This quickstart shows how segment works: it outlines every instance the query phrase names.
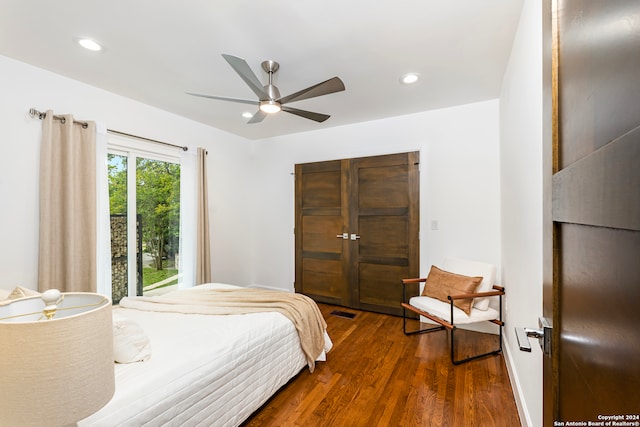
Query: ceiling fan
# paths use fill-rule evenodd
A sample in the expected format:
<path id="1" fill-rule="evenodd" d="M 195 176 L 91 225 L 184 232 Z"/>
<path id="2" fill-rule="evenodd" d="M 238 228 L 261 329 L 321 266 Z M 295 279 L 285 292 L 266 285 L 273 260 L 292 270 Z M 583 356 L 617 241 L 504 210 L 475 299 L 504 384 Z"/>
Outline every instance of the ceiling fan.
<path id="1" fill-rule="evenodd" d="M 335 77 L 284 97 L 280 95 L 278 88 L 273 83 L 273 75 L 279 70 L 279 63 L 269 60 L 262 62 L 262 69 L 269 75 L 268 84 L 263 86 L 244 59 L 223 53 L 224 58 L 257 96 L 259 100 L 250 100 L 186 92 L 190 95 L 245 104 L 257 105 L 259 109 L 247 123 L 260 123 L 267 115 L 283 111 L 318 122 L 323 122 L 328 119 L 329 115 L 298 109 L 284 105 L 294 102 L 346 90 L 341 78 Z"/>

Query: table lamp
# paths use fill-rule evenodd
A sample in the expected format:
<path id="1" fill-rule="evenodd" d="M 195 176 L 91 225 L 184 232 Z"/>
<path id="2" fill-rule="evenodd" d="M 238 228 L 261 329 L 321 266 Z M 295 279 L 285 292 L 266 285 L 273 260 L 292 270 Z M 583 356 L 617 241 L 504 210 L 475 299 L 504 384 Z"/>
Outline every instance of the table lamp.
<path id="1" fill-rule="evenodd" d="M 61 293 L 56 290 L 48 290 L 40 296 L 24 298 L 0 303 L 0 426 L 65 426 L 86 418 L 104 406 L 113 396 L 115 390 L 111 301 L 102 295 L 91 293 Z"/>

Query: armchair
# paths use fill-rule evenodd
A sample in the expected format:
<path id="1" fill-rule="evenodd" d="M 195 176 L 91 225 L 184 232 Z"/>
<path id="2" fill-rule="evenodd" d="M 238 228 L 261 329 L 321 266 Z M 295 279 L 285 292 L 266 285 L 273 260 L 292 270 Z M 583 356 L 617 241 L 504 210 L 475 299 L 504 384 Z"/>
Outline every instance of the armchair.
<path id="1" fill-rule="evenodd" d="M 444 261 L 442 270 L 433 265 L 428 277 L 403 279 L 403 332 L 407 335 L 443 330 L 450 331 L 450 354 L 452 363 L 456 365 L 485 356 L 501 353 L 502 349 L 502 329 L 504 325 L 502 318 L 502 297 L 505 293 L 504 287 L 495 285 L 495 266 L 480 262 L 449 258 Z M 499 326 L 498 345 L 496 349 L 456 360 L 455 343 L 455 332 L 458 327 L 479 322 L 490 322 Z M 435 322 L 435 326 L 408 331 L 407 327 L 408 311 Z M 416 296 L 407 296 L 407 285 L 425 283 L 421 294 Z M 497 299 L 497 308 L 490 306 L 490 298 Z"/>

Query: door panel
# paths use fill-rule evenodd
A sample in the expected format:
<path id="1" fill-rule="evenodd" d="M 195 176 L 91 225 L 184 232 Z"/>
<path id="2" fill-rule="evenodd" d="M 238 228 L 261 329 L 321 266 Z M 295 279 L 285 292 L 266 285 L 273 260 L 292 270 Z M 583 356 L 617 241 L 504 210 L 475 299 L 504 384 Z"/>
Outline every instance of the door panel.
<path id="1" fill-rule="evenodd" d="M 342 240 L 335 237 L 342 229 L 343 220 L 341 216 L 307 215 L 302 218 L 302 249 L 304 253 L 317 252 L 321 252 L 340 255 L 342 252 Z"/>
<path id="2" fill-rule="evenodd" d="M 358 229 L 361 236 L 359 248 L 359 254 L 361 258 L 368 258 L 372 257 L 381 258 L 396 258 L 404 260 L 404 265 L 407 264 L 409 237 L 409 230 L 407 226 L 406 215 L 392 216 L 387 215 L 369 216 L 360 215 Z"/>
<path id="3" fill-rule="evenodd" d="M 595 225 L 606 227 L 626 229 L 640 229 L 640 192 L 637 187 L 640 182 L 640 127 L 612 141 L 594 152 L 564 168 L 553 176 L 553 216 L 555 221 Z"/>
<path id="4" fill-rule="evenodd" d="M 639 29 L 638 15 L 640 6 L 637 0 L 595 1 L 558 0 L 559 13 L 560 63 L 559 84 L 562 91 L 559 102 L 563 136 L 559 156 L 560 164 L 563 168 L 638 126 L 638 101 L 640 97 L 640 87 L 637 83 L 640 64 L 638 33 Z M 580 116 L 582 120 L 573 120 Z"/>
<path id="5" fill-rule="evenodd" d="M 330 170 L 312 172 L 308 172 L 303 176 L 302 185 L 302 205 L 303 209 L 316 208 L 331 208 L 340 209 L 341 205 L 341 172 L 339 168 L 340 164 L 335 162 L 330 162 L 330 164 L 324 166 Z M 339 169 L 335 170 L 336 166 Z"/>
<path id="6" fill-rule="evenodd" d="M 342 273 L 342 260 L 338 259 L 316 259 L 308 257 L 303 262 L 302 270 L 304 287 L 305 293 L 316 297 L 322 297 L 332 299 L 338 299 L 342 303 L 342 297 L 345 293 L 344 286 L 344 276 Z"/>
<path id="7" fill-rule="evenodd" d="M 637 391 L 640 385 L 640 341 L 636 330 L 640 320 L 637 304 L 640 299 L 640 181 L 640 72 L 640 20 L 640 2 L 633 0 L 591 2 L 575 0 L 557 0 L 551 9 L 553 38 L 551 81 L 553 151 L 550 157 L 553 173 L 550 190 L 552 196 L 550 233 L 545 233 L 545 246 L 552 245 L 552 262 L 545 264 L 545 277 L 552 277 L 552 292 L 544 291 L 544 313 L 553 316 L 553 349 L 551 355 L 544 358 L 545 390 L 544 411 L 545 425 L 566 421 L 597 422 L 601 415 L 638 415 Z"/>
<path id="8" fill-rule="evenodd" d="M 337 239 L 335 230 L 342 230 L 342 218 L 334 216 L 316 216 L 308 215 L 302 218 L 302 281 L 305 285 L 305 293 L 319 297 L 323 297 L 325 302 L 343 303 L 344 299 L 348 297 L 348 293 L 342 265 L 343 249 L 342 239 Z"/>
<path id="9" fill-rule="evenodd" d="M 295 288 L 297 292 L 305 293 L 320 302 L 342 305 L 348 305 L 350 296 L 347 271 L 344 265 L 346 258 L 344 241 L 335 236 L 343 233 L 347 216 L 343 206 L 345 201 L 344 194 L 347 188 L 347 177 L 344 172 L 343 161 L 330 161 L 296 166 L 296 196 L 295 205 L 296 217 L 295 221 L 296 271 Z"/>
<path id="10" fill-rule="evenodd" d="M 418 152 L 356 159 L 353 160 L 351 171 L 351 223 L 360 235 L 359 244 L 353 248 L 351 275 L 353 283 L 352 297 L 357 303 L 359 308 L 396 315 L 402 315 L 401 303 L 402 293 L 398 283 L 402 278 L 419 276 L 418 186 Z"/>
<path id="11" fill-rule="evenodd" d="M 397 315 L 396 307 L 402 299 L 402 287 L 397 285 L 398 277 L 404 278 L 413 276 L 409 274 L 408 265 L 394 265 L 359 262 L 359 308 L 366 310 Z"/>
<path id="12" fill-rule="evenodd" d="M 408 207 L 409 203 L 409 193 L 404 189 L 408 188 L 408 173 L 409 165 L 405 164 L 367 167 L 365 162 L 361 160 L 358 175 L 358 205 L 359 209 L 364 210 L 371 208 L 377 209 L 384 208 Z"/>
<path id="13" fill-rule="evenodd" d="M 400 279 L 419 275 L 418 206 L 418 168 L 419 156 L 417 152 L 296 165 L 296 291 L 307 294 L 318 301 L 391 314 L 401 315 L 402 290 Z M 347 239 L 337 237 L 347 232 Z"/>
<path id="14" fill-rule="evenodd" d="M 599 414 L 637 414 L 640 383 L 640 342 L 637 328 L 640 323 L 640 311 L 637 306 L 640 299 L 640 257 L 640 233 L 626 230 L 570 224 L 563 224 L 560 228 L 559 269 L 562 282 L 559 298 L 561 317 L 561 351 L 559 355 L 560 395 L 577 397 L 560 399 L 560 420 L 587 420 L 596 421 Z"/>

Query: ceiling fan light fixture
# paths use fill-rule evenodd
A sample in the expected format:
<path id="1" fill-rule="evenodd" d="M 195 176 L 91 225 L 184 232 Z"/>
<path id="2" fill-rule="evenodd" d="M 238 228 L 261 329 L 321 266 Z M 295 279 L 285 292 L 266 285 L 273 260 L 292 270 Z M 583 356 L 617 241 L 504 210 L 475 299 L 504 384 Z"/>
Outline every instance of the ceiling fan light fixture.
<path id="1" fill-rule="evenodd" d="M 281 111 L 281 105 L 279 102 L 272 100 L 266 100 L 264 101 L 260 101 L 259 109 L 265 113 L 270 114 L 276 113 L 280 111 Z"/>

